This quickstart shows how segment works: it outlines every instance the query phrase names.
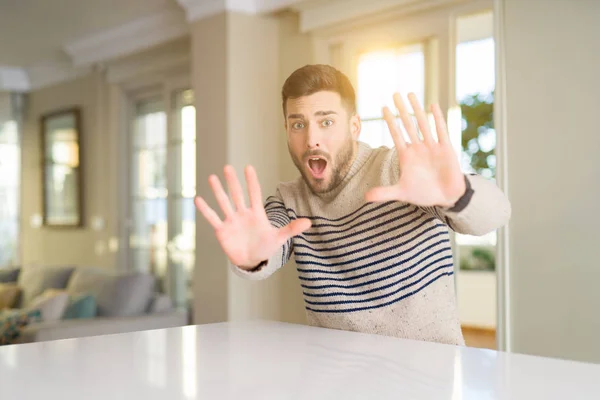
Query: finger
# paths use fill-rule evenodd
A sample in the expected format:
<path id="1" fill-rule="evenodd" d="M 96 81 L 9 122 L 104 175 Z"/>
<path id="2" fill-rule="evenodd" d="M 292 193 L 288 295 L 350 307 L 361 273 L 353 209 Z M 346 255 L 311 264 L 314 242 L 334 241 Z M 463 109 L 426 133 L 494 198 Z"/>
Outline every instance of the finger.
<path id="1" fill-rule="evenodd" d="M 396 125 L 395 117 L 387 107 L 383 107 L 383 115 L 386 122 L 395 145 L 396 149 L 401 149 L 406 147 L 406 143 L 403 136 L 401 131 Z"/>
<path id="2" fill-rule="evenodd" d="M 300 234 L 310 228 L 312 224 L 310 220 L 306 218 L 301 218 L 292 221 L 287 225 L 279 229 L 279 237 L 281 242 L 285 242 L 291 238 Z"/>
<path id="3" fill-rule="evenodd" d="M 435 143 L 431 134 L 430 128 L 427 116 L 414 93 L 409 93 L 408 98 L 416 116 L 418 125 L 423 137 L 424 142 L 429 145 Z"/>
<path id="4" fill-rule="evenodd" d="M 223 225 L 221 220 L 214 210 L 212 210 L 204 200 L 204 199 L 200 197 L 196 197 L 194 201 L 197 208 L 202 214 L 207 221 L 212 225 L 214 229 L 218 229 Z"/>
<path id="5" fill-rule="evenodd" d="M 399 112 L 399 114 L 405 129 L 406 130 L 412 144 L 416 144 L 420 142 L 418 137 L 416 128 L 408 111 L 399 93 L 395 93 L 393 97 L 394 98 L 394 102 Z"/>
<path id="6" fill-rule="evenodd" d="M 397 186 L 386 186 L 384 187 L 380 187 L 374 188 L 368 191 L 365 195 L 365 200 L 368 202 L 377 202 L 396 201 L 400 201 L 404 198 L 402 190 Z"/>
<path id="7" fill-rule="evenodd" d="M 237 177 L 237 175 L 233 167 L 228 164 L 224 169 L 225 176 L 233 202 L 235 206 L 236 210 L 245 210 L 246 206 L 243 191 L 240 183 Z"/>
<path id="8" fill-rule="evenodd" d="M 440 107 L 436 104 L 431 105 L 431 110 L 433 114 L 439 143 L 446 145 L 450 143 L 450 140 L 446 122 Z"/>
<path id="9" fill-rule="evenodd" d="M 264 208 L 261 190 L 260 185 L 255 169 L 251 166 L 247 166 L 245 169 L 245 173 L 249 195 L 250 201 L 250 206 L 254 209 L 262 209 Z"/>
<path id="10" fill-rule="evenodd" d="M 233 216 L 234 212 L 231 205 L 229 198 L 225 192 L 218 177 L 212 174 L 209 178 L 209 183 L 212 189 L 216 199 L 224 214 L 227 219 Z"/>

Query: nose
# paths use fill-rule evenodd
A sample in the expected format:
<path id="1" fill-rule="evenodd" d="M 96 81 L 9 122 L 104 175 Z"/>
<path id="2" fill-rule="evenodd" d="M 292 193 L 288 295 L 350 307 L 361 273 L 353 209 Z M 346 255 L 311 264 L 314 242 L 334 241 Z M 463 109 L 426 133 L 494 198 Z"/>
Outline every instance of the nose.
<path id="1" fill-rule="evenodd" d="M 310 149 L 319 148 L 321 139 L 320 136 L 320 132 L 318 128 L 313 124 L 311 124 L 308 129 L 307 132 L 307 147 Z"/>

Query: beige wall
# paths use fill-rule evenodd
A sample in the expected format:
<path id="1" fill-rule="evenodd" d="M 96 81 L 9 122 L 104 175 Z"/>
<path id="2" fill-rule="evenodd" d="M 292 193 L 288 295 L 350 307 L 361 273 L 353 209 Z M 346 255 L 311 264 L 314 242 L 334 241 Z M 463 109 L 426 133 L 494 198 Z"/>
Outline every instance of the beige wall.
<path id="1" fill-rule="evenodd" d="M 507 92 L 508 192 L 514 208 L 510 228 L 510 270 L 511 338 L 514 351 L 573 359 L 600 362 L 600 347 L 596 342 L 600 331 L 599 292 L 600 270 L 597 253 L 600 194 L 600 137 L 595 116 L 600 108 L 600 81 L 597 76 L 600 66 L 599 38 L 600 2 L 593 0 L 556 0 L 545 2 L 542 8 L 538 0 L 503 0 Z"/>
<path id="2" fill-rule="evenodd" d="M 114 267 L 115 253 L 109 252 L 107 244 L 112 229 L 116 224 L 116 214 L 109 209 L 107 200 L 114 191 L 109 185 L 105 171 L 108 164 L 107 137 L 105 130 L 105 110 L 102 105 L 106 87 L 98 75 L 92 74 L 84 77 L 29 93 L 23 128 L 22 171 L 22 205 L 21 212 L 22 234 L 22 264 L 70 264 Z M 83 191 L 84 227 L 80 229 L 55 229 L 44 227 L 35 228 L 30 225 L 32 215 L 42 215 L 42 171 L 40 163 L 41 155 L 40 141 L 41 135 L 40 119 L 43 114 L 78 105 L 82 110 L 82 138 L 81 157 L 83 176 Z M 104 218 L 106 228 L 101 231 L 93 231 L 90 226 L 90 220 L 93 215 Z"/>
<path id="3" fill-rule="evenodd" d="M 195 92 L 197 124 L 197 194 L 206 199 L 218 211 L 207 180 L 209 175 L 214 173 L 223 178 L 223 165 L 228 161 L 227 80 L 227 15 L 222 14 L 195 22 L 191 25 L 192 77 L 192 86 Z M 227 261 L 215 237 L 212 227 L 208 225 L 199 212 L 196 219 L 196 265 L 193 282 L 194 298 L 194 323 L 222 322 L 228 320 L 228 284 Z"/>
<path id="4" fill-rule="evenodd" d="M 277 123 L 279 114 L 278 89 L 277 77 L 279 68 L 278 45 L 278 22 L 274 18 L 250 16 L 237 13 L 229 13 L 227 34 L 228 40 L 227 85 L 228 161 L 236 170 L 245 188 L 243 170 L 245 165 L 252 164 L 255 168 L 260 181 L 263 199 L 273 193 L 279 181 L 277 153 L 279 149 L 281 130 Z M 275 274 L 266 280 L 257 282 L 243 279 L 230 272 L 229 277 L 229 320 L 260 319 L 277 320 L 281 318 L 281 274 Z"/>
<path id="5" fill-rule="evenodd" d="M 297 15 L 290 13 L 280 15 L 279 42 L 280 61 L 279 82 L 277 97 L 278 124 L 280 141 L 278 153 L 280 170 L 280 181 L 290 181 L 299 176 L 299 172 L 291 160 L 288 149 L 280 98 L 281 98 L 280 90 L 287 77 L 296 69 L 302 66 L 313 62 L 313 47 L 310 35 L 299 33 L 299 23 Z M 282 303 L 282 320 L 291 323 L 306 323 L 305 307 L 299 280 L 297 279 L 296 263 L 292 260 L 277 273 L 281 277 Z"/>
<path id="6" fill-rule="evenodd" d="M 459 270 L 456 274 L 457 299 L 461 324 L 468 326 L 492 329 L 496 329 L 497 323 L 497 299 L 496 295 L 497 283 L 496 275 L 494 272 L 480 271 L 467 271 Z"/>
<path id="7" fill-rule="evenodd" d="M 284 140 L 279 99 L 280 83 L 280 52 L 279 21 L 275 18 L 250 16 L 236 13 L 227 13 L 195 22 L 192 27 L 193 86 L 196 92 L 210 94 L 206 96 L 197 96 L 198 155 L 197 170 L 198 193 L 205 198 L 213 208 L 218 209 L 206 179 L 214 172 L 223 180 L 223 166 L 232 164 L 243 182 L 243 167 L 249 163 L 256 168 L 264 198 L 272 194 L 281 179 L 280 153 Z M 200 323 L 229 320 L 260 319 L 285 320 L 288 295 L 285 284 L 286 275 L 278 273 L 264 281 L 256 282 L 242 279 L 230 272 L 228 262 L 214 236 L 213 230 L 199 213 L 197 220 L 197 259 L 194 277 L 195 311 L 195 322 Z M 207 42 L 207 36 L 215 39 Z"/>

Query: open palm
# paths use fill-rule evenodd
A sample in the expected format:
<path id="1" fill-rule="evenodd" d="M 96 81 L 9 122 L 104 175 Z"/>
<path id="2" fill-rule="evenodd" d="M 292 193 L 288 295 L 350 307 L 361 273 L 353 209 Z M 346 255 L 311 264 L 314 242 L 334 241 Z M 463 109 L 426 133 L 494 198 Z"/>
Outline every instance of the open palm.
<path id="1" fill-rule="evenodd" d="M 436 126 L 438 141 L 435 141 L 431 132 L 426 114 L 419 104 L 415 95 L 411 92 L 408 97 L 416 116 L 419 129 L 423 137 L 422 141 L 399 94 L 394 94 L 394 102 L 399 112 L 400 117 L 410 139 L 410 143 L 406 142 L 400 130 L 396 125 L 394 116 L 387 107 L 383 109 L 385 119 L 395 144 L 397 153 L 400 173 L 399 181 L 391 186 L 374 188 L 366 194 L 366 201 L 401 201 L 421 206 L 434 206 L 451 207 L 464 194 L 466 187 L 464 176 L 461 171 L 457 156 L 450 142 L 445 120 L 439 107 L 435 104 L 431 108 Z"/>
<path id="2" fill-rule="evenodd" d="M 244 269 L 251 269 L 273 256 L 289 238 L 295 236 L 308 229 L 312 223 L 307 219 L 298 219 L 293 221 L 285 227 L 277 228 L 271 225 L 266 214 L 262 201 L 260 186 L 255 171 L 250 165 L 245 171 L 250 201 L 250 207 L 246 207 L 242 188 L 234 170 L 231 166 L 226 166 L 224 171 L 235 209 L 217 177 L 213 174 L 209 178 L 209 182 L 219 205 L 225 216 L 224 221 L 209 207 L 204 199 L 196 196 L 195 203 L 197 208 L 214 228 L 216 236 L 224 252 L 232 264 Z"/>

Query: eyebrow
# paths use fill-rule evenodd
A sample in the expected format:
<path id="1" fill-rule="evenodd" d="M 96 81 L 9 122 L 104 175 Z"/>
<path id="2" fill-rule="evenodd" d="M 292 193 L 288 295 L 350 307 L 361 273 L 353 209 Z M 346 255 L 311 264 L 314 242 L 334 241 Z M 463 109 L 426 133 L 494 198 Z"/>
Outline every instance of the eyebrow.
<path id="1" fill-rule="evenodd" d="M 314 116 L 324 116 L 328 115 L 337 114 L 337 112 L 330 110 L 326 111 L 319 111 L 315 112 Z M 288 117 L 288 119 L 303 119 L 305 115 L 301 114 L 289 114 Z"/>

